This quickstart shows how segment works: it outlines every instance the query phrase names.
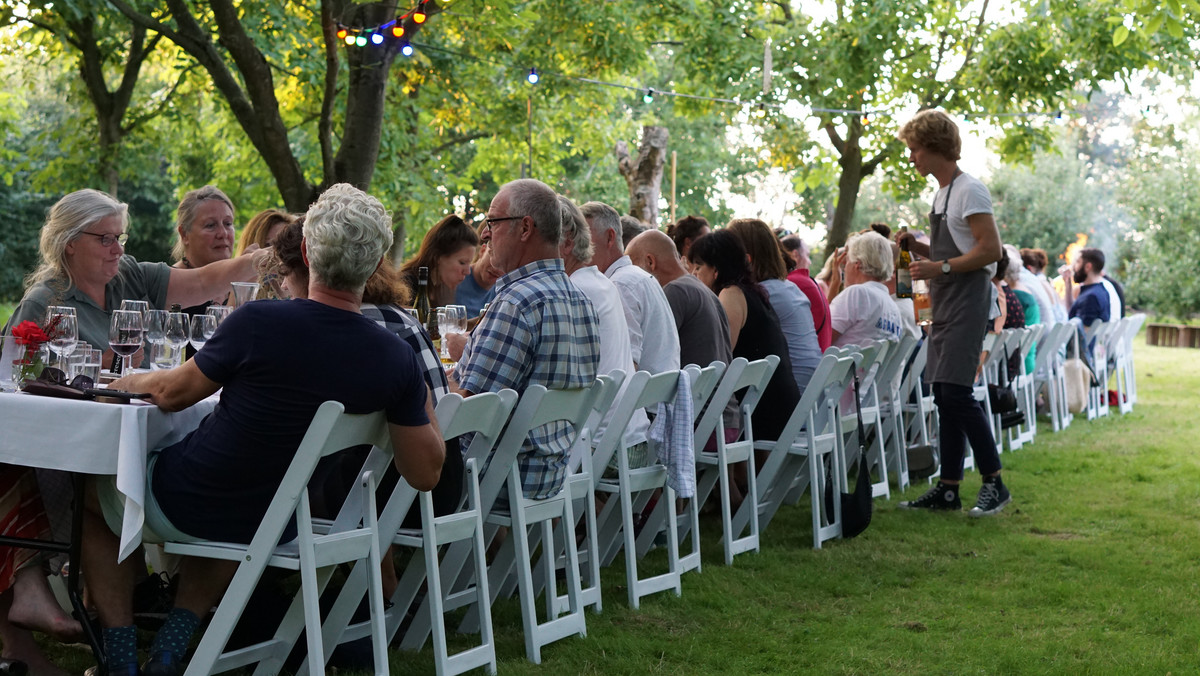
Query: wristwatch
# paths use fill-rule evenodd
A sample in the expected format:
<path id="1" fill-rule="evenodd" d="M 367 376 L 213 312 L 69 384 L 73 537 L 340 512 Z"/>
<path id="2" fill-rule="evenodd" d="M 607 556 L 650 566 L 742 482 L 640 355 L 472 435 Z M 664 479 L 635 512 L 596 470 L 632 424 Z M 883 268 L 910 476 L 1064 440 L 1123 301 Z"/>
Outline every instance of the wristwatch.
<path id="1" fill-rule="evenodd" d="M 948 260 L 944 260 L 941 265 L 941 270 L 943 275 L 949 275 L 951 272 L 951 266 Z"/>

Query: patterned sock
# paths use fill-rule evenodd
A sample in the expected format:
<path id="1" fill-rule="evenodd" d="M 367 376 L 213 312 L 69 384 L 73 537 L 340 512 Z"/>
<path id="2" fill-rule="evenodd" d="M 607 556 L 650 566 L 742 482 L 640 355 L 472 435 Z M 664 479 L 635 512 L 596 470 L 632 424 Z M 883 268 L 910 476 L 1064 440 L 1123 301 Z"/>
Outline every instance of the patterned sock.
<path id="1" fill-rule="evenodd" d="M 103 633 L 104 645 L 110 667 L 137 663 L 138 659 L 137 648 L 137 631 L 135 626 L 104 627 Z"/>
<path id="2" fill-rule="evenodd" d="M 181 608 L 174 608 L 170 612 L 154 640 L 150 653 L 152 657 L 162 652 L 170 653 L 178 658 L 182 658 L 194 633 L 200 622 L 200 618 L 191 611 Z"/>

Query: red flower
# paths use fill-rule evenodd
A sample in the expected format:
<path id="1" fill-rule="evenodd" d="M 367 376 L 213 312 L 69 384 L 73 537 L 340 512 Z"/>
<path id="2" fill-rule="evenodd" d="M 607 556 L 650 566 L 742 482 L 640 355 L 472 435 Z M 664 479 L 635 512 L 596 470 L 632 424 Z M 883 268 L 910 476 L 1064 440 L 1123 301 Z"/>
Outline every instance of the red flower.
<path id="1" fill-rule="evenodd" d="M 18 344 L 33 347 L 35 348 L 48 341 L 49 337 L 37 323 L 27 320 L 22 322 L 12 329 L 12 333 Z"/>

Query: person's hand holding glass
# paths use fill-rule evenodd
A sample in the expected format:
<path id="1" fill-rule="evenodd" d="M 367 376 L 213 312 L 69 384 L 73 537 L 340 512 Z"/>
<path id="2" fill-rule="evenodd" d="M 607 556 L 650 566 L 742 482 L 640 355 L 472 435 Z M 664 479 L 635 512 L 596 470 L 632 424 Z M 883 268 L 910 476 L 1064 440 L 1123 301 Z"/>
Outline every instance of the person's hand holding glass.
<path id="1" fill-rule="evenodd" d="M 144 328 L 143 317 L 141 311 L 131 310 L 117 310 L 112 313 L 109 334 L 109 344 L 114 354 L 122 358 L 122 373 L 130 368 L 129 358 L 141 349 Z"/>
<path id="2" fill-rule="evenodd" d="M 78 322 L 75 308 L 66 306 L 50 306 L 47 310 L 45 325 L 49 339 L 49 347 L 56 356 L 60 367 L 65 373 L 66 359 L 74 350 L 78 337 Z"/>

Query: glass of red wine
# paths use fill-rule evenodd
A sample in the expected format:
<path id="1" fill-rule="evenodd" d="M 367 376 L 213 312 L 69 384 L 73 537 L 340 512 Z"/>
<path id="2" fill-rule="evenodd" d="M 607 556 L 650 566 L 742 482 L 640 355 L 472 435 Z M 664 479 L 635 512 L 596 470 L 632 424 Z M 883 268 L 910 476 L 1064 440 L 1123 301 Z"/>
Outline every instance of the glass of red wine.
<path id="1" fill-rule="evenodd" d="M 142 313 L 138 311 L 124 310 L 117 310 L 112 312 L 109 334 L 109 344 L 115 355 L 122 357 L 122 367 L 116 367 L 115 357 L 113 372 L 126 372 L 130 366 L 128 359 L 141 348 L 144 329 Z"/>

